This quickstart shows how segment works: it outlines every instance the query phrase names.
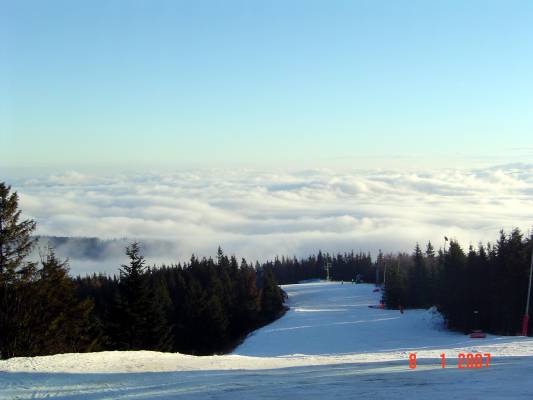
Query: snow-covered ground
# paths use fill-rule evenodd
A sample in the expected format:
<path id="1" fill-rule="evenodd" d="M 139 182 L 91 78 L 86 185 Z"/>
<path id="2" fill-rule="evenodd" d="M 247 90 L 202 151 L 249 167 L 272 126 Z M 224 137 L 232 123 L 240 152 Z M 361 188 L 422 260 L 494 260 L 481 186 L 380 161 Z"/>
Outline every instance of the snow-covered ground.
<path id="1" fill-rule="evenodd" d="M 378 302 L 379 293 L 373 293 L 371 285 L 359 285 L 319 282 L 285 286 L 291 308 L 284 317 L 250 335 L 231 355 L 202 357 L 151 352 L 109 352 L 86 354 L 71 354 L 0 361 L 0 399 L 58 398 L 101 399 L 195 398 L 202 399 L 278 398 L 285 395 L 294 398 L 357 398 L 386 399 L 390 398 L 475 399 L 533 399 L 533 338 L 489 336 L 485 339 L 471 339 L 464 335 L 446 331 L 438 313 L 422 310 L 407 310 L 403 315 L 396 311 L 373 309 L 367 306 Z M 475 369 L 457 369 L 458 353 L 491 353 L 489 368 Z M 409 369 L 409 353 L 417 353 L 417 369 Z M 446 353 L 448 367 L 441 369 L 440 354 Z"/>

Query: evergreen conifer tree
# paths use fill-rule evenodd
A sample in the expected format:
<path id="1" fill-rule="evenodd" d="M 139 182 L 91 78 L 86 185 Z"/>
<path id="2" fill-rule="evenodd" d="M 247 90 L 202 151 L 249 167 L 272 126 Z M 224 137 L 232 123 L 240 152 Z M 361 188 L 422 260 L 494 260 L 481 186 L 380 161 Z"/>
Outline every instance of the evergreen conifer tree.
<path id="1" fill-rule="evenodd" d="M 28 219 L 20 221 L 21 211 L 18 207 L 18 194 L 15 192 L 11 193 L 11 187 L 0 181 L 0 278 L 3 283 L 9 283 L 16 279 L 16 275 L 23 268 L 36 264 L 23 261 L 29 254 L 34 243 L 34 238 L 31 236 L 36 227 L 35 221 Z"/>
<path id="2" fill-rule="evenodd" d="M 42 261 L 42 266 L 38 274 L 38 279 L 35 283 L 35 289 L 36 300 L 32 315 L 32 331 L 34 338 L 28 345 L 29 352 L 33 355 L 38 354 L 53 354 L 69 352 L 80 352 L 91 351 L 97 348 L 97 341 L 99 334 L 95 330 L 92 318 L 92 312 L 94 305 L 91 299 L 87 298 L 80 300 L 76 297 L 74 281 L 68 275 L 68 265 L 66 261 L 61 261 L 57 258 L 53 249 L 49 248 L 48 253 Z"/>
<path id="3" fill-rule="evenodd" d="M 263 272 L 263 284 L 261 298 L 261 309 L 263 314 L 267 318 L 272 318 L 282 309 L 283 301 L 283 295 L 275 280 L 274 276 L 271 269 L 264 269 Z"/>
<path id="4" fill-rule="evenodd" d="M 32 236 L 36 226 L 35 221 L 28 219 L 20 221 L 21 211 L 18 207 L 18 194 L 11 191 L 11 187 L 0 181 L 0 358 L 14 357 L 18 352 L 20 347 L 16 344 L 19 335 L 23 335 L 22 331 L 28 327 L 31 293 L 30 283 L 35 279 L 36 269 L 35 263 L 25 261 L 31 250 L 34 243 Z"/>
<path id="5" fill-rule="evenodd" d="M 410 272 L 409 302 L 409 306 L 422 308 L 426 306 L 428 302 L 427 299 L 427 279 L 425 262 L 423 254 L 418 243 L 417 243 L 412 257 L 413 259 L 413 267 Z"/>
<path id="6" fill-rule="evenodd" d="M 121 335 L 118 339 L 124 349 L 139 350 L 157 349 L 158 339 L 154 339 L 154 333 L 167 331 L 168 323 L 164 312 L 156 307 L 155 298 L 150 292 L 148 284 L 148 274 L 146 270 L 145 260 L 140 251 L 140 245 L 137 241 L 126 248 L 126 253 L 130 260 L 129 264 L 122 265 L 120 271 L 120 289 L 118 298 L 119 320 L 117 335 Z"/>

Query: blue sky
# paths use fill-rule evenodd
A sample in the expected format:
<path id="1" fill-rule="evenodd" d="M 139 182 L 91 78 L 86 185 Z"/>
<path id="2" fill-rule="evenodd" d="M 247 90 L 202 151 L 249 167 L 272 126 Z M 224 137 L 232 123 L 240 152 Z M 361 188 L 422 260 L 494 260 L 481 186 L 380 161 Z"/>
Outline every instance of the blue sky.
<path id="1" fill-rule="evenodd" d="M 64 169 L 133 167 L 302 166 L 409 166 L 474 165 L 516 161 L 533 161 L 533 3 L 528 1 L 195 1 L 90 1 L 0 1 L 0 144 L 3 149 L 0 168 L 39 170 L 46 168 Z"/>

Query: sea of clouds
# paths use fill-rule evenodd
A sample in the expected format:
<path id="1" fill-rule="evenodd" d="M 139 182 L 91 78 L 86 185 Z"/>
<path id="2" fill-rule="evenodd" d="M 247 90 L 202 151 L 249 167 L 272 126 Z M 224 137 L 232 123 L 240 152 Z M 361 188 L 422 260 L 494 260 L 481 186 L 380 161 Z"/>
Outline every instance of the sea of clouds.
<path id="1" fill-rule="evenodd" d="M 416 243 L 431 240 L 437 248 L 442 246 L 444 235 L 455 238 L 465 245 L 496 240 L 499 230 L 518 227 L 527 232 L 533 225 L 533 165 L 519 164 L 480 169 L 448 169 L 419 171 L 359 170 L 348 171 L 316 170 L 268 172 L 244 169 L 188 171 L 172 173 L 138 173 L 94 175 L 71 172 L 39 178 L 20 178 L 8 181 L 19 194 L 24 216 L 34 218 L 38 224 L 37 234 L 73 237 L 96 237 L 102 239 L 124 239 L 104 248 L 105 254 L 81 257 L 64 242 L 59 255 L 70 257 L 72 272 L 115 271 L 120 263 L 125 261 L 122 251 L 124 242 L 135 239 L 147 242 L 147 257 L 151 263 L 186 261 L 193 253 L 200 256 L 214 255 L 219 244 L 228 253 L 254 260 L 263 260 L 279 255 L 304 256 L 318 251 L 378 251 L 410 251 Z"/>

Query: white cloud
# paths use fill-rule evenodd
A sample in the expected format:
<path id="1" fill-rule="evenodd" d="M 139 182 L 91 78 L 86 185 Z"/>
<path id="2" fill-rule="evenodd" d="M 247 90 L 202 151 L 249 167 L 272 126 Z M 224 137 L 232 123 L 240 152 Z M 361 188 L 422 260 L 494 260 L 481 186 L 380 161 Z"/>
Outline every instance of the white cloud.
<path id="1" fill-rule="evenodd" d="M 47 235 L 145 239 L 155 250 L 157 241 L 167 242 L 160 254 L 150 251 L 154 261 L 174 261 L 188 259 L 191 254 L 212 255 L 219 244 L 230 253 L 253 259 L 263 259 L 281 254 L 304 256 L 319 249 L 331 251 L 359 250 L 375 252 L 379 247 L 386 251 L 411 250 L 416 241 L 432 240 L 437 246 L 441 245 L 443 235 L 454 237 L 466 245 L 495 239 L 500 228 L 508 229 L 517 226 L 527 231 L 533 224 L 533 165 L 513 165 L 480 170 L 466 170 L 454 169 L 406 172 L 390 171 L 348 171 L 314 170 L 290 172 L 263 172 L 248 170 L 210 171 L 190 171 L 171 174 L 142 174 L 103 176 L 89 176 L 74 172 L 42 179 L 22 180 L 10 182 L 21 195 L 21 206 L 26 215 L 38 220 L 38 234 Z M 74 257 L 71 263 L 74 271 L 77 262 Z"/>

